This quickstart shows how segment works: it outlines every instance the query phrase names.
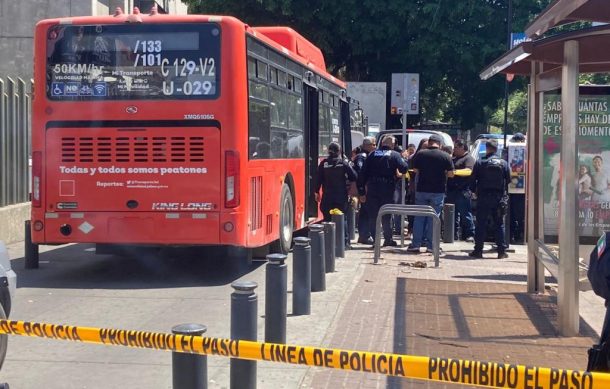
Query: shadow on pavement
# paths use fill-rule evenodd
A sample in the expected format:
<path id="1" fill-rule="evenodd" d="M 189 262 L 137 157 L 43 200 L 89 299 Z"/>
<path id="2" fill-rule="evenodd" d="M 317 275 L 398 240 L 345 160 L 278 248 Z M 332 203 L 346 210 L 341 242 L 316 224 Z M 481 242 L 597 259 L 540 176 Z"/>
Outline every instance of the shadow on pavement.
<path id="1" fill-rule="evenodd" d="M 18 288 L 100 289 L 159 289 L 164 288 L 227 285 L 260 267 L 262 262 L 247 263 L 245 259 L 227 255 L 226 251 L 215 248 L 197 248 L 164 250 L 144 249 L 132 250 L 126 255 L 96 255 L 94 245 L 77 244 L 77 245 L 62 246 L 52 250 L 40 253 L 40 269 L 24 270 L 24 257 L 12 260 L 13 268 L 18 275 Z"/>
<path id="2" fill-rule="evenodd" d="M 488 275 L 460 275 L 452 276 L 452 278 L 463 279 L 486 280 L 511 281 L 518 282 L 527 282 L 527 275 L 521 274 L 490 274 Z M 557 284 L 557 280 L 552 276 L 545 276 L 545 283 Z"/>

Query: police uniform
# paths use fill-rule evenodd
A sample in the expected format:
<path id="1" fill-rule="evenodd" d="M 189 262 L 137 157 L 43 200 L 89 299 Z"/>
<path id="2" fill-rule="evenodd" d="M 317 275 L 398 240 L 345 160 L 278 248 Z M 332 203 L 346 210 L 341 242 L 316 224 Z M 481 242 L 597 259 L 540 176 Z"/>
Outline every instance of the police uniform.
<path id="1" fill-rule="evenodd" d="M 403 174 L 408 170 L 408 166 L 400 154 L 386 146 L 382 146 L 381 148 L 369 154 L 365 162 L 364 167 L 358 181 L 358 189 L 361 196 L 366 194 L 367 211 L 369 214 L 369 227 L 372 234 L 375 234 L 376 227 L 375 223 L 380 208 L 384 205 L 393 203 L 395 187 L 395 173 L 397 169 Z M 384 245 L 395 245 L 396 243 L 392 240 L 391 215 L 386 215 L 382 218 L 382 222 L 384 237 Z"/>
<path id="2" fill-rule="evenodd" d="M 372 236 L 370 230 L 369 226 L 368 205 L 367 203 L 362 203 L 360 207 L 358 214 L 358 230 L 359 236 L 358 243 L 371 243 Z M 366 159 L 368 155 L 366 152 L 362 152 L 357 154 L 354 160 L 354 169 L 359 176 L 361 175 L 363 170 Z"/>
<path id="3" fill-rule="evenodd" d="M 494 230 L 496 234 L 496 244 L 498 248 L 498 258 L 506 258 L 506 249 L 504 220 L 508 204 L 508 200 L 507 191 L 510 178 L 510 174 L 507 162 L 494 154 L 488 154 L 477 162 L 473 168 L 472 179 L 472 189 L 477 194 L 476 213 L 475 246 L 474 251 L 470 253 L 470 257 L 482 258 L 482 251 L 485 239 L 487 228 L 487 222 L 490 216 L 493 221 Z M 488 147 L 494 146 L 494 142 L 488 142 Z M 495 146 L 497 151 L 497 142 Z"/>
<path id="4" fill-rule="evenodd" d="M 349 162 L 341 157 L 330 156 L 321 161 L 318 168 L 318 180 L 315 193 L 319 193 L 321 187 L 323 190 L 322 198 L 320 204 L 320 208 L 323 213 L 325 222 L 331 220 L 330 210 L 337 208 L 341 210 L 344 214 L 347 212 L 348 202 L 348 191 L 345 184 L 346 180 L 352 181 L 356 181 L 357 175 L 354 169 Z"/>

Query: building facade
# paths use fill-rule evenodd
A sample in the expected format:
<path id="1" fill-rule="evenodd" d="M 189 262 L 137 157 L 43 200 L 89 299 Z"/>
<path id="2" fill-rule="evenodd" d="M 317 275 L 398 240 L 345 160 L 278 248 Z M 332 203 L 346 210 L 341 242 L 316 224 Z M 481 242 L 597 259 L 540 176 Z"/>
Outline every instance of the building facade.
<path id="1" fill-rule="evenodd" d="M 91 15 L 97 16 L 112 14 L 117 7 L 121 7 L 126 12 L 132 12 L 135 7 L 139 7 L 142 12 L 148 13 L 156 2 L 160 13 L 187 14 L 187 6 L 179 0 L 30 0 L 24 1 L 0 0 L 0 78 L 9 76 L 14 77 L 20 77 L 26 80 L 32 78 L 33 38 L 34 26 L 40 20 L 49 18 Z"/>

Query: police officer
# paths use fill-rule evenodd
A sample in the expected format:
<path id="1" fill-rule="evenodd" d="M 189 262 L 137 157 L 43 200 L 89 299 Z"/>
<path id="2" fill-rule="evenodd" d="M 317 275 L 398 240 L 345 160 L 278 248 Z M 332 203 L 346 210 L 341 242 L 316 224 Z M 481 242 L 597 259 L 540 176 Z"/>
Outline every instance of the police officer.
<path id="1" fill-rule="evenodd" d="M 320 203 L 320 208 L 324 216 L 324 221 L 331 221 L 331 216 L 330 211 L 335 208 L 341 210 L 344 215 L 344 224 L 348 206 L 348 191 L 345 184 L 347 180 L 352 182 L 357 180 L 357 174 L 349 161 L 342 156 L 340 147 L 338 143 L 333 142 L 328 145 L 328 157 L 321 161 L 318 167 L 318 178 L 315 190 L 315 200 Z M 350 245 L 347 228 L 343 227 L 346 234 L 346 248 Z M 319 192 L 321 187 L 323 190 L 321 201 Z"/>
<path id="2" fill-rule="evenodd" d="M 397 140 L 392 136 L 387 136 L 383 138 L 381 149 L 375 151 L 369 154 L 365 162 L 364 167 L 358 181 L 358 189 L 361 202 L 367 203 L 367 211 L 369 214 L 369 226 L 370 230 L 374 235 L 376 228 L 376 221 L 379 210 L 383 205 L 393 203 L 395 187 L 395 176 L 397 170 L 404 174 L 408 169 L 408 165 L 399 153 L 393 150 Z M 384 242 L 383 246 L 396 246 L 397 244 L 392 238 L 391 215 L 385 215 L 382 219 Z"/>
<path id="3" fill-rule="evenodd" d="M 364 244 L 372 244 L 374 243 L 369 226 L 368 205 L 367 203 L 361 203 L 358 215 L 358 231 L 359 235 L 358 242 Z M 368 136 L 363 139 L 362 148 L 362 152 L 357 155 L 354 160 L 354 168 L 359 177 L 360 176 L 364 167 L 365 161 L 369 154 L 376 150 L 376 137 Z"/>
<path id="4" fill-rule="evenodd" d="M 496 235 L 496 243 L 498 250 L 498 259 L 507 258 L 506 249 L 504 219 L 508 205 L 508 198 L 507 193 L 510 174 L 507 162 L 496 155 L 498 148 L 498 142 L 494 139 L 489 139 L 486 144 L 486 155 L 475 164 L 472 174 L 472 182 L 471 186 L 473 191 L 476 195 L 477 202 L 476 219 L 475 242 L 474 251 L 469 254 L 470 257 L 477 258 L 483 258 L 482 252 L 487 228 L 487 222 L 489 217 L 493 219 L 493 224 Z"/>

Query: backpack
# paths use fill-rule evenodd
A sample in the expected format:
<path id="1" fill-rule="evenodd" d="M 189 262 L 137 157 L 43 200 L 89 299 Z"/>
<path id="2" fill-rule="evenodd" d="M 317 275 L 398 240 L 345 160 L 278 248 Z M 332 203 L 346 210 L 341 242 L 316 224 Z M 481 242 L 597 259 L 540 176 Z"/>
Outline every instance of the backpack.
<path id="1" fill-rule="evenodd" d="M 479 184 L 478 185 L 482 190 L 491 191 L 505 191 L 505 174 L 504 161 L 496 156 L 492 156 L 484 162 L 480 173 L 478 179 Z"/>

